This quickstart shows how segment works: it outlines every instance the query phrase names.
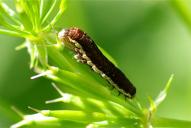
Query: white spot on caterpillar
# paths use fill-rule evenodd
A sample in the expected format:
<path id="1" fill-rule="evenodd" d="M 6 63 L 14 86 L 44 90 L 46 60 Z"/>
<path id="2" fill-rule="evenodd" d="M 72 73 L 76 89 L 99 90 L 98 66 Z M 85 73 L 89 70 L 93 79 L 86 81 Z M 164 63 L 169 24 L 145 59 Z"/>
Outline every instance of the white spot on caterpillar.
<path id="1" fill-rule="evenodd" d="M 77 59 L 77 62 L 81 62 L 81 60 Z"/>
<path id="2" fill-rule="evenodd" d="M 78 60 L 80 57 L 80 56 L 81 55 L 77 54 L 73 56 L 75 57 L 74 58 Z"/>
<path id="3" fill-rule="evenodd" d="M 87 60 L 89 60 L 89 58 L 85 55 L 87 54 L 83 54 L 82 57 L 83 58 Z"/>
<path id="4" fill-rule="evenodd" d="M 74 49 L 76 53 L 77 52 L 80 50 L 77 48 Z"/>
<path id="5" fill-rule="evenodd" d="M 81 49 L 82 48 L 80 44 L 75 41 L 74 43 L 76 47 Z"/>
<path id="6" fill-rule="evenodd" d="M 88 60 L 87 63 L 88 65 L 93 66 L 93 65 L 92 61 Z"/>
<path id="7" fill-rule="evenodd" d="M 85 54 L 85 52 L 81 49 L 77 50 L 82 54 Z"/>
<path id="8" fill-rule="evenodd" d="M 101 73 L 99 69 L 94 65 L 93 64 L 92 68 L 95 72 L 100 73 Z"/>
<path id="9" fill-rule="evenodd" d="M 104 78 L 108 77 L 105 75 L 107 74 L 102 73 L 101 72 L 101 76 Z"/>

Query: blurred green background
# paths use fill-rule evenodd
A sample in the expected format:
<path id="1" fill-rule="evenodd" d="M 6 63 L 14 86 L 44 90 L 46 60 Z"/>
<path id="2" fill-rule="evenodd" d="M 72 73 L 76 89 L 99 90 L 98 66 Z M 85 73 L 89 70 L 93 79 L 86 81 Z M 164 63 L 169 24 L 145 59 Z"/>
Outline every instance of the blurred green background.
<path id="1" fill-rule="evenodd" d="M 155 98 L 162 89 L 163 89 L 166 82 L 172 73 L 175 75 L 174 79 L 166 100 L 162 103 L 157 112 L 157 114 L 161 116 L 187 120 L 191 120 L 191 78 L 191 33 L 184 21 L 182 20 L 173 7 L 168 1 L 128 0 L 71 0 L 64 15 L 56 29 L 60 30 L 61 29 L 75 26 L 80 28 L 87 32 L 94 40 L 98 44 L 108 52 L 118 62 L 119 66 L 122 70 L 134 84 L 137 88 L 137 97 L 143 105 L 148 106 L 148 96 Z M 15 47 L 25 40 L 4 35 L 0 35 L 0 128 L 8 127 L 11 124 L 17 122 L 20 118 L 10 109 L 11 106 L 14 106 L 24 113 L 34 113 L 27 109 L 27 106 L 32 106 L 41 109 L 63 107 L 63 104 L 46 105 L 44 102 L 47 100 L 53 99 L 59 96 L 53 88 L 48 80 L 41 78 L 33 80 L 29 80 L 31 76 L 36 75 L 29 68 L 29 57 L 26 50 L 15 51 Z"/>

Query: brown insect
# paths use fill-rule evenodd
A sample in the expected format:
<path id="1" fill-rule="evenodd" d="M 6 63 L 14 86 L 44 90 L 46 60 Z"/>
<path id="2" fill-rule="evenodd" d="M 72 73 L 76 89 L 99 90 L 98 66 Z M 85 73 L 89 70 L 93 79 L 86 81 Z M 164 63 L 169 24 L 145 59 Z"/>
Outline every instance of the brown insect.
<path id="1" fill-rule="evenodd" d="M 136 93 L 136 89 L 133 85 L 121 71 L 110 61 L 105 57 L 99 49 L 91 38 L 84 32 L 78 28 L 71 28 L 67 29 L 63 29 L 58 35 L 59 39 L 69 48 L 73 50 L 76 53 L 74 57 L 80 62 L 83 63 L 85 63 L 92 67 L 93 70 L 98 73 L 109 82 L 112 86 L 112 87 L 117 89 L 119 93 L 119 95 L 122 94 L 127 97 L 129 98 L 133 98 Z"/>

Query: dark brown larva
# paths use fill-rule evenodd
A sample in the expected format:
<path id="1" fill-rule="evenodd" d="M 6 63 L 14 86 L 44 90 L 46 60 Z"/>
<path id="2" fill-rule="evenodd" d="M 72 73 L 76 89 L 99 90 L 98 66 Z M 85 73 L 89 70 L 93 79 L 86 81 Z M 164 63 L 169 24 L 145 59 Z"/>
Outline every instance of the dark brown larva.
<path id="1" fill-rule="evenodd" d="M 68 47 L 76 52 L 75 58 L 79 61 L 83 63 L 85 63 L 91 66 L 93 70 L 97 72 L 103 77 L 108 80 L 109 83 L 112 84 L 113 88 L 116 88 L 119 92 L 119 94 L 122 94 L 130 98 L 134 97 L 135 93 L 136 93 L 136 89 L 133 85 L 119 69 L 105 57 L 102 53 L 98 48 L 92 39 L 84 32 L 78 28 L 72 28 L 68 29 L 65 29 L 61 31 L 58 35 L 59 39 Z"/>

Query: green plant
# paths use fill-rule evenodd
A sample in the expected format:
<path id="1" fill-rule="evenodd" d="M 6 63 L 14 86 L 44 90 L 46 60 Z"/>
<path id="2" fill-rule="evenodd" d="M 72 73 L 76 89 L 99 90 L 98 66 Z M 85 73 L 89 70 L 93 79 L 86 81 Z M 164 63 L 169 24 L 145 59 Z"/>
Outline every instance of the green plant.
<path id="1" fill-rule="evenodd" d="M 51 0 L 47 1 L 43 0 L 15 0 L 16 10 L 13 10 L 7 6 L 4 2 L 0 2 L 0 33 L 25 38 L 25 42 L 16 48 L 18 50 L 26 47 L 31 59 L 29 67 L 39 74 L 31 78 L 34 79 L 43 76 L 51 80 L 54 86 L 60 94 L 60 98 L 50 101 L 45 102 L 47 103 L 62 102 L 71 104 L 78 109 L 66 110 L 39 110 L 35 108 L 28 107 L 38 113 L 37 114 L 31 115 L 22 115 L 23 119 L 22 121 L 12 126 L 14 128 L 23 126 L 34 127 L 69 127 L 67 128 L 76 127 L 89 127 L 87 128 L 102 127 L 114 128 L 123 127 L 133 127 L 131 128 L 148 127 L 190 127 L 191 122 L 158 117 L 154 114 L 158 106 L 165 98 L 173 77 L 171 76 L 164 89 L 154 101 L 149 97 L 150 104 L 149 108 L 142 107 L 138 100 L 136 98 L 132 100 L 129 99 L 125 100 L 123 96 L 117 96 L 117 90 L 110 91 L 107 87 L 110 85 L 97 74 L 90 70 L 88 66 L 76 62 L 73 58 L 74 53 L 73 53 L 68 49 L 64 47 L 62 43 L 57 38 L 57 34 L 54 30 L 54 26 L 62 15 L 66 7 L 66 0 Z M 114 60 L 110 57 L 102 50 L 109 59 Z"/>

